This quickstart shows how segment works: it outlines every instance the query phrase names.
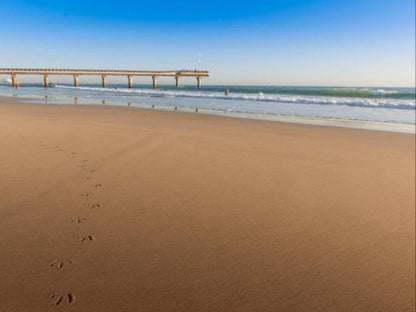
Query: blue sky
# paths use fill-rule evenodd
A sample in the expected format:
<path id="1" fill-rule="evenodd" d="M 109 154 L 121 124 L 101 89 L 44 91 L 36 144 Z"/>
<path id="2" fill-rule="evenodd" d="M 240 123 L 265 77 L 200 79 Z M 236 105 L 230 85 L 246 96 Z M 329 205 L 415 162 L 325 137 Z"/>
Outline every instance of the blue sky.
<path id="1" fill-rule="evenodd" d="M 374 86 L 415 86 L 415 9 L 413 0 L 378 1 L 366 0 L 334 1 L 330 0 L 280 1 L 257 0 L 248 2 L 231 0 L 225 1 L 169 1 L 161 0 L 145 1 L 47 0 L 15 0 L 0 2 L 0 67 L 86 68 L 163 70 L 168 69 L 210 69 L 212 76 L 203 84 L 299 85 Z M 201 54 L 201 65 L 198 65 L 198 50 Z"/>

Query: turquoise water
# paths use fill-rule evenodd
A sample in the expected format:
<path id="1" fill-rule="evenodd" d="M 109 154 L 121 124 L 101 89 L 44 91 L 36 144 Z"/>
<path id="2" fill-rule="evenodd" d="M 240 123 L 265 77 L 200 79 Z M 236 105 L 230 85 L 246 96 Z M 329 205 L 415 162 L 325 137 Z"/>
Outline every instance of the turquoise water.
<path id="1" fill-rule="evenodd" d="M 341 97 L 358 98 L 378 98 L 407 99 L 415 99 L 415 89 L 409 88 L 358 88 L 336 87 L 302 87 L 254 86 L 207 86 L 203 88 L 207 91 L 220 92 L 227 88 L 232 92 L 236 93 L 259 94 L 260 92 L 264 94 L 300 95 L 321 96 Z"/>

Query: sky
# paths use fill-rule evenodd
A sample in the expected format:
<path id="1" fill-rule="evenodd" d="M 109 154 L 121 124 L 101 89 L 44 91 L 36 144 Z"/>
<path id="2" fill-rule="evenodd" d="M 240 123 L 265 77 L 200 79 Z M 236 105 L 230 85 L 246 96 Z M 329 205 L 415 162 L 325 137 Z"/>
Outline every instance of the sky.
<path id="1" fill-rule="evenodd" d="M 206 1 L 126 0 L 120 1 L 66 0 L 0 0 L 0 67 L 114 69 L 158 70 L 195 69 L 209 70 L 212 76 L 204 80 L 204 84 L 255 85 L 356 86 L 368 86 L 415 87 L 415 0 L 306 0 Z"/>

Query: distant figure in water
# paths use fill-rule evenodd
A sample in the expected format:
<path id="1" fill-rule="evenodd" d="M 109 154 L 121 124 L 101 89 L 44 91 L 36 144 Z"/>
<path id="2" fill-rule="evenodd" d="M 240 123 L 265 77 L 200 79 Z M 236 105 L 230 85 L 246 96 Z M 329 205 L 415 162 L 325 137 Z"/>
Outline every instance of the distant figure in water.
<path id="1" fill-rule="evenodd" d="M 226 89 L 225 94 L 225 96 L 228 96 L 229 94 L 229 89 Z"/>

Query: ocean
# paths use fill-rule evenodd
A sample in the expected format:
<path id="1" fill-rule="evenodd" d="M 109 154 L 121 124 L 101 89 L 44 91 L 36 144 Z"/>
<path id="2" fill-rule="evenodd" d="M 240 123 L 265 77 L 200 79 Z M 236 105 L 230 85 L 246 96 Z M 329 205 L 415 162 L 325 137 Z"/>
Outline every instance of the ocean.
<path id="1" fill-rule="evenodd" d="M 203 85 L 200 90 L 194 86 L 182 86 L 178 88 L 171 85 L 159 85 L 157 89 L 153 89 L 150 85 L 136 85 L 130 90 L 126 84 L 113 84 L 104 89 L 98 84 L 84 84 L 79 87 L 75 87 L 70 84 L 54 84 L 46 90 L 42 84 L 23 84 L 17 89 L 12 88 L 8 82 L 2 82 L 0 86 L 0 95 L 19 97 L 34 102 L 60 104 L 85 105 L 109 105 L 136 108 L 154 108 L 166 110 L 179 110 L 193 112 L 198 108 L 201 113 L 247 118 L 319 124 L 329 124 L 381 130 L 385 129 L 394 131 L 414 133 L 415 117 L 415 88 L 364 88 L 330 87 L 242 86 L 231 86 L 223 85 L 219 86 Z M 229 94 L 224 94 L 228 88 Z"/>

